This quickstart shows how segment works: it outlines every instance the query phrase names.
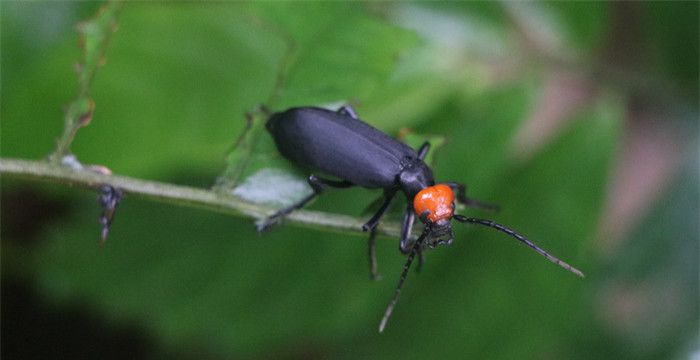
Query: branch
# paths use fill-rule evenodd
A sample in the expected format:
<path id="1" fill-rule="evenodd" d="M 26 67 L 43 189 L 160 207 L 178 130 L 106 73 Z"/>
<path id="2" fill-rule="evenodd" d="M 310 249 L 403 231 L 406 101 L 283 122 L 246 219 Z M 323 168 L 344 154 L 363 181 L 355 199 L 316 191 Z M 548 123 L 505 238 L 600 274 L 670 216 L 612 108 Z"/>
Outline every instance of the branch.
<path id="1" fill-rule="evenodd" d="M 245 201 L 233 196 L 208 190 L 153 181 L 147 181 L 123 176 L 102 174 L 91 170 L 83 169 L 77 170 L 45 161 L 31 161 L 16 159 L 0 158 L 0 175 L 5 176 L 97 189 L 101 185 L 107 184 L 120 189 L 127 193 L 147 199 L 170 204 L 207 210 L 233 215 L 259 219 L 272 214 L 276 209 Z M 313 211 L 300 210 L 292 212 L 286 219 L 289 222 L 314 228 L 342 232 L 353 232 L 362 233 L 363 220 L 349 216 Z M 400 233 L 399 224 L 393 222 L 380 225 L 377 233 L 397 238 Z"/>

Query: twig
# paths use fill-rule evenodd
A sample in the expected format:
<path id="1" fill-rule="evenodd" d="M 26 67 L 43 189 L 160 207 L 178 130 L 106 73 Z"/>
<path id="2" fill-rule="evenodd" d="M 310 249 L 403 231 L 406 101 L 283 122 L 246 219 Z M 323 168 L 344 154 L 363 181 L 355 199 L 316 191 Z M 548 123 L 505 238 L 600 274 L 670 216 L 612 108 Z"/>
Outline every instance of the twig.
<path id="1" fill-rule="evenodd" d="M 16 159 L 0 158 L 0 175 L 35 180 L 96 189 L 101 185 L 106 184 L 120 189 L 129 194 L 156 201 L 182 206 L 203 209 L 228 214 L 258 219 L 274 213 L 276 209 L 248 202 L 233 196 L 209 190 L 138 179 L 122 176 L 102 174 L 88 169 L 73 169 L 51 163 L 47 161 L 31 161 Z M 299 210 L 290 214 L 286 219 L 290 222 L 309 227 L 346 233 L 351 232 L 362 233 L 363 220 L 349 216 L 313 211 Z M 378 233 L 396 238 L 400 233 L 399 223 L 382 223 L 378 229 Z"/>
<path id="2" fill-rule="evenodd" d="M 70 146 L 80 128 L 86 126 L 91 122 L 95 108 L 95 104 L 90 95 L 90 90 L 92 82 L 99 67 L 103 65 L 105 61 L 104 54 L 111 35 L 117 29 L 117 18 L 122 5 L 120 1 L 112 0 L 103 5 L 93 19 L 79 24 L 78 29 L 81 49 L 83 54 L 81 62 L 76 65 L 78 81 L 78 93 L 75 98 L 65 109 L 64 124 L 64 132 L 57 141 L 56 150 L 48 157 L 51 161 L 57 164 L 70 154 Z"/>

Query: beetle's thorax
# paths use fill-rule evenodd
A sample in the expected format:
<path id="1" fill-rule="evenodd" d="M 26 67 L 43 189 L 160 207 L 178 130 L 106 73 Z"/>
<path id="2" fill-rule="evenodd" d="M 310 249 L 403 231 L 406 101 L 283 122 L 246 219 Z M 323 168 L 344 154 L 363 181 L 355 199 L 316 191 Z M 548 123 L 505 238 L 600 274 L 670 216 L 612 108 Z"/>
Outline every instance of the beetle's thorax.
<path id="1" fill-rule="evenodd" d="M 409 200 L 412 201 L 416 194 L 425 188 L 434 185 L 433 175 L 431 170 L 422 160 L 414 158 L 406 158 L 402 163 L 402 170 L 397 177 L 401 188 Z"/>

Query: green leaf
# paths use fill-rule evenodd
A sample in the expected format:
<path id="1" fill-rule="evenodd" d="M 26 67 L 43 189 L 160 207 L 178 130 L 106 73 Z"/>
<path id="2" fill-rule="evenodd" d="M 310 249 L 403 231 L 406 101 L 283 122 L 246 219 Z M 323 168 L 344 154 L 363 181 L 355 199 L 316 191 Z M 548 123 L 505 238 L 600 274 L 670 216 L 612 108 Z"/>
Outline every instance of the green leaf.
<path id="1" fill-rule="evenodd" d="M 292 106 L 319 104 L 341 101 L 366 99 L 376 87 L 388 78 L 402 53 L 415 44 L 416 38 L 411 32 L 398 28 L 371 16 L 357 3 L 267 3 L 263 2 L 253 5 L 264 26 L 278 34 L 288 47 L 289 59 L 282 63 L 282 81 L 278 83 L 274 97 L 274 107 L 284 108 Z"/>
<path id="2" fill-rule="evenodd" d="M 681 100 L 689 106 L 693 112 L 698 112 L 698 103 L 699 89 L 698 82 L 700 66 L 696 60 L 700 57 L 700 45 L 697 40 L 700 26 L 697 15 L 700 7 L 699 2 L 655 2 L 641 3 L 639 9 L 644 23 L 643 28 L 648 37 L 644 55 L 655 61 L 652 71 L 660 73 L 670 80 L 678 87 Z"/>
<path id="3" fill-rule="evenodd" d="M 247 114 L 248 125 L 228 156 L 226 168 L 218 178 L 214 189 L 225 194 L 232 195 L 253 203 L 269 205 L 281 208 L 294 204 L 312 192 L 303 175 L 291 164 L 279 154 L 275 145 L 265 128 L 268 114 L 262 111 L 258 111 Z"/>
<path id="4" fill-rule="evenodd" d="M 603 46 L 606 39 L 604 36 L 610 19 L 608 10 L 614 4 L 607 2 L 595 2 L 587 1 L 575 2 L 549 1 L 542 4 L 542 7 L 552 11 L 557 21 L 562 28 L 562 33 L 565 37 L 566 43 L 570 46 L 585 53 L 595 54 L 597 50 Z"/>

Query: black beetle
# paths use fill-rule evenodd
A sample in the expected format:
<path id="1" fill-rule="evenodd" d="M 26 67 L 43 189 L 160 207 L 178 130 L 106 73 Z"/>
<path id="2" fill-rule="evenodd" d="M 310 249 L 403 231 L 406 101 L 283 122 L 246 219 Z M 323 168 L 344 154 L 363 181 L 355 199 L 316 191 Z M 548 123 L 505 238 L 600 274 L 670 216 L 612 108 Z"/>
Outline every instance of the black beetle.
<path id="1" fill-rule="evenodd" d="M 291 212 L 306 205 L 326 188 L 345 188 L 357 186 L 373 189 L 384 189 L 383 201 L 379 209 L 363 226 L 363 231 L 370 231 L 369 250 L 371 274 L 376 278 L 376 259 L 374 253 L 375 230 L 397 192 L 402 191 L 407 198 L 408 203 L 403 216 L 399 249 L 408 256 L 395 293 L 380 323 L 378 331 L 382 332 L 393 310 L 414 257 L 418 254 L 420 260 L 423 250 L 453 242 L 451 219 L 466 223 L 472 223 L 494 228 L 511 236 L 529 246 L 549 260 L 583 278 L 580 271 L 546 252 L 521 235 L 506 227 L 489 220 L 470 218 L 455 214 L 455 199 L 465 205 L 486 208 L 495 207 L 466 197 L 465 185 L 455 182 L 436 184 L 431 170 L 423 160 L 431 145 L 427 142 L 417 151 L 360 120 L 351 106 L 343 106 L 337 111 L 314 107 L 299 107 L 272 114 L 265 125 L 272 136 L 280 153 L 289 160 L 304 167 L 340 179 L 332 180 L 310 174 L 308 181 L 314 192 L 292 206 L 280 210 L 259 223 L 258 230 L 265 230 Z M 410 236 L 416 214 L 425 225 L 424 231 L 415 241 Z"/>

